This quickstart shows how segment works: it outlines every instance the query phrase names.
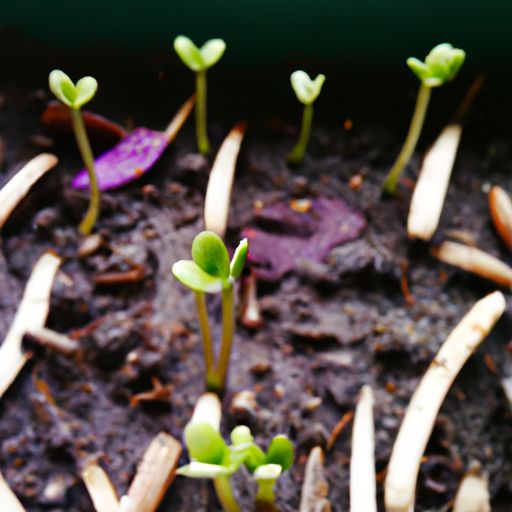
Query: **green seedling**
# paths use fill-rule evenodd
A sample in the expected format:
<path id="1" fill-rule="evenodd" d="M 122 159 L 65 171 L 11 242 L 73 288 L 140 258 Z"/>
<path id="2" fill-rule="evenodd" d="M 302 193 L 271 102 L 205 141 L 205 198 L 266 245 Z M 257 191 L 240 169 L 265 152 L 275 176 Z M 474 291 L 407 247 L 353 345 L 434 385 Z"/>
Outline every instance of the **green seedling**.
<path id="1" fill-rule="evenodd" d="M 99 216 L 100 210 L 100 192 L 96 173 L 94 165 L 94 159 L 80 109 L 94 97 L 97 89 L 97 82 L 92 76 L 82 77 L 75 85 L 65 73 L 60 70 L 53 70 L 49 76 L 49 86 L 54 95 L 63 103 L 70 108 L 74 133 L 84 164 L 88 171 L 90 186 L 90 199 L 88 209 L 79 227 L 80 232 L 84 235 L 90 234 L 94 227 Z"/>
<path id="2" fill-rule="evenodd" d="M 185 441 L 191 460 L 189 464 L 178 469 L 177 474 L 193 478 L 209 478 L 213 480 L 218 498 L 225 512 L 239 512 L 240 508 L 234 497 L 230 477 L 244 464 L 253 475 L 258 484 L 257 501 L 257 507 L 267 510 L 275 510 L 275 496 L 274 489 L 276 481 L 282 472 L 290 468 L 293 463 L 294 455 L 294 447 L 287 437 L 280 435 L 274 437 L 266 453 L 254 443 L 254 439 L 248 427 L 244 426 L 237 426 L 231 433 L 231 440 L 232 444 L 228 446 L 219 433 L 212 425 L 206 422 L 190 422 L 185 429 Z"/>
<path id="3" fill-rule="evenodd" d="M 407 65 L 419 79 L 421 83 L 416 102 L 415 109 L 405 142 L 391 170 L 385 179 L 383 187 L 385 193 L 393 194 L 402 171 L 407 165 L 413 153 L 422 129 L 431 94 L 432 88 L 441 86 L 455 77 L 465 60 L 465 51 L 455 48 L 451 44 L 443 43 L 434 47 L 427 56 L 424 62 L 412 57 L 407 59 Z"/>
<path id="4" fill-rule="evenodd" d="M 288 156 L 288 162 L 292 164 L 299 164 L 303 161 L 309 139 L 313 117 L 313 104 L 319 95 L 326 77 L 320 73 L 313 81 L 306 72 L 299 70 L 292 73 L 290 77 L 291 85 L 295 92 L 298 99 L 304 106 L 301 129 L 298 142 Z"/>
<path id="5" fill-rule="evenodd" d="M 207 90 L 206 71 L 220 60 L 223 55 L 226 48 L 225 42 L 221 39 L 214 39 L 208 40 L 200 49 L 186 36 L 180 35 L 174 39 L 174 49 L 186 66 L 196 73 L 196 104 L 195 108 L 196 128 L 196 135 L 199 150 L 201 154 L 206 155 L 210 153 L 210 144 L 207 131 Z"/>
<path id="6" fill-rule="evenodd" d="M 175 263 L 172 268 L 173 275 L 186 286 L 194 291 L 195 295 L 203 344 L 206 374 L 206 382 L 209 390 L 221 393 L 225 386 L 234 332 L 234 281 L 240 277 L 246 260 L 248 251 L 248 245 L 247 238 L 241 241 L 230 262 L 227 249 L 221 238 L 213 232 L 203 231 L 195 237 L 192 246 L 192 260 L 182 260 Z M 223 332 L 217 363 L 215 359 L 207 313 L 205 295 L 207 293 L 213 294 L 221 292 L 222 298 Z"/>

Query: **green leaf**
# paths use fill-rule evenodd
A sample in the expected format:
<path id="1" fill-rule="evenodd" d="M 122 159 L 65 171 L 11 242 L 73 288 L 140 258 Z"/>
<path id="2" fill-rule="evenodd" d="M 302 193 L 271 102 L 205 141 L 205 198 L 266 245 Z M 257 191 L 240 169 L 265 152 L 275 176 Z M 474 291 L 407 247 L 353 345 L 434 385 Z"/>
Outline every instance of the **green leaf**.
<path id="1" fill-rule="evenodd" d="M 220 293 L 223 288 L 223 283 L 221 279 L 210 275 L 203 271 L 194 261 L 188 260 L 181 260 L 172 265 L 172 273 L 180 282 L 189 288 L 197 292 L 212 293 Z"/>
<path id="2" fill-rule="evenodd" d="M 200 49 L 201 56 L 204 64 L 204 69 L 209 68 L 218 62 L 223 55 L 225 51 L 226 47 L 224 40 L 220 39 L 211 39 L 206 42 Z"/>
<path id="3" fill-rule="evenodd" d="M 313 103 L 319 95 L 326 77 L 322 74 L 319 74 L 313 81 L 306 72 L 299 70 L 292 73 L 290 77 L 291 84 L 299 101 L 306 105 Z"/>
<path id="4" fill-rule="evenodd" d="M 234 253 L 233 257 L 230 264 L 230 274 L 235 280 L 239 278 L 241 274 L 247 258 L 248 250 L 248 241 L 246 237 L 239 244 L 237 248 Z"/>
<path id="5" fill-rule="evenodd" d="M 49 76 L 49 87 L 54 94 L 61 102 L 74 109 L 80 109 L 86 103 L 92 99 L 96 92 L 97 88 L 97 82 L 93 77 L 87 76 L 79 80 L 76 85 L 72 82 L 68 75 L 60 70 L 53 70 Z"/>
<path id="6" fill-rule="evenodd" d="M 272 441 L 269 447 L 265 459 L 266 464 L 277 464 L 281 466 L 283 470 L 287 470 L 292 466 L 294 458 L 294 447 L 290 440 L 285 435 L 277 435 Z"/>
<path id="7" fill-rule="evenodd" d="M 226 246 L 220 237 L 216 234 L 210 231 L 203 231 L 196 236 L 193 242 L 191 251 L 193 261 L 205 272 L 211 276 L 227 280 L 230 275 L 230 268 L 229 255 Z"/>
<path id="8" fill-rule="evenodd" d="M 234 428 L 230 435 L 233 445 L 244 445 L 253 443 L 254 439 L 250 430 L 247 426 L 241 425 Z"/>
<path id="9" fill-rule="evenodd" d="M 192 461 L 187 465 L 180 467 L 176 472 L 177 474 L 192 478 L 216 478 L 220 476 L 228 476 L 234 472 L 232 469 L 224 466 L 213 464 L 209 464 L 196 461 Z"/>
<path id="10" fill-rule="evenodd" d="M 176 52 L 181 59 L 192 71 L 197 72 L 203 70 L 205 66 L 200 50 L 197 47 L 188 37 L 182 35 L 175 37 L 174 44 L 174 48 Z"/>
<path id="11" fill-rule="evenodd" d="M 185 427 L 185 442 L 190 456 L 192 460 L 208 464 L 222 465 L 228 448 L 220 434 L 211 424 L 204 422 L 190 423 Z"/>

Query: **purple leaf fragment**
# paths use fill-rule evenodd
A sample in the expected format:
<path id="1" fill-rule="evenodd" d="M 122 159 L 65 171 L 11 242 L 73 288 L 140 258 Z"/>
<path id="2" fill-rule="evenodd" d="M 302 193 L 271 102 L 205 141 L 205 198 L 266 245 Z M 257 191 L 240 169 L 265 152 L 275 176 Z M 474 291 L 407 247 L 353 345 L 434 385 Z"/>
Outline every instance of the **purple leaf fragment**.
<path id="1" fill-rule="evenodd" d="M 95 160 L 95 167 L 98 178 L 99 186 L 101 191 L 117 188 L 137 179 L 147 172 L 163 153 L 169 142 L 168 136 L 165 132 L 157 131 L 146 128 L 137 128 L 123 139 L 114 147 L 104 153 Z M 78 189 L 89 189 L 89 179 L 87 170 L 83 169 L 72 181 L 72 187 Z"/>
<path id="2" fill-rule="evenodd" d="M 294 270 L 301 259 L 306 259 L 316 262 L 322 262 L 333 248 L 358 238 L 366 226 L 366 222 L 362 213 L 353 209 L 341 200 L 320 198 L 311 200 L 312 205 L 310 210 L 304 213 L 293 210 L 287 203 L 279 202 L 262 209 L 256 214 L 255 219 L 259 227 L 244 229 L 243 236 L 249 239 L 249 261 L 258 278 L 267 281 L 277 281 L 287 272 Z"/>

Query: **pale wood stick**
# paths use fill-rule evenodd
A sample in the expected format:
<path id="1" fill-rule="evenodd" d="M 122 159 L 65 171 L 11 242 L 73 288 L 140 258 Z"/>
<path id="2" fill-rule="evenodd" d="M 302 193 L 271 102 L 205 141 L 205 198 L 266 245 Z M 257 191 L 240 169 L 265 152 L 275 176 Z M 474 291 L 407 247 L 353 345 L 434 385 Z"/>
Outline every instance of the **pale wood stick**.
<path id="1" fill-rule="evenodd" d="M 407 229 L 409 237 L 430 241 L 438 226 L 447 191 L 450 178 L 462 132 L 462 126 L 457 124 L 447 125 L 441 133 L 424 158 L 413 194 L 410 206 Z"/>
<path id="2" fill-rule="evenodd" d="M 181 129 L 183 125 L 187 119 L 194 106 L 195 102 L 195 95 L 193 95 L 184 103 L 175 115 L 167 127 L 165 131 L 167 138 L 169 143 L 173 141 Z"/>
<path id="3" fill-rule="evenodd" d="M 77 341 L 72 339 L 67 336 L 45 327 L 31 327 L 26 331 L 26 335 L 30 336 L 41 345 L 53 348 L 64 354 L 71 354 L 76 352 L 80 349 L 80 345 Z"/>
<path id="4" fill-rule="evenodd" d="M 31 355 L 22 351 L 22 338 L 28 329 L 42 327 L 46 321 L 50 306 L 50 298 L 53 281 L 61 261 L 57 255 L 51 252 L 47 252 L 41 256 L 35 265 L 26 286 L 24 294 L 10 328 L 4 341 L 0 348 L 0 399 L 12 383 Z"/>
<path id="5" fill-rule="evenodd" d="M 489 207 L 492 220 L 495 227 L 499 235 L 510 251 L 512 251 L 512 202 L 508 194 L 500 186 L 493 186 L 489 193 Z"/>
<path id="6" fill-rule="evenodd" d="M 323 453 L 321 447 L 314 447 L 311 451 L 309 455 L 305 470 L 305 475 L 302 489 L 300 505 L 300 512 L 331 512 L 331 504 L 327 498 L 329 487 L 324 473 L 323 460 Z"/>
<path id="7" fill-rule="evenodd" d="M 96 512 L 119 512 L 119 501 L 113 485 L 105 471 L 96 463 L 90 463 L 82 472 L 82 477 L 92 501 Z"/>
<path id="8" fill-rule="evenodd" d="M 387 512 L 413 512 L 416 483 L 422 457 L 433 428 L 438 412 L 447 393 L 455 378 L 466 361 L 488 334 L 505 309 L 505 299 L 501 292 L 496 291 L 479 300 L 463 318 L 447 338 L 429 367 L 413 395 L 408 407 L 393 448 L 385 483 L 385 504 Z"/>
<path id="9" fill-rule="evenodd" d="M 454 503 L 453 512 L 491 512 L 490 497 L 487 478 L 481 474 L 478 463 L 474 468 L 470 469 L 461 482 Z"/>
<path id="10" fill-rule="evenodd" d="M 121 500 L 120 512 L 154 512 L 158 507 L 175 476 L 176 469 L 182 449 L 180 443 L 172 436 L 161 431 L 152 441 L 146 451 L 134 477 L 126 497 Z"/>
<path id="11" fill-rule="evenodd" d="M 373 415 L 374 397 L 371 386 L 366 385 L 361 389 L 361 394 L 354 418 L 352 434 L 352 448 L 350 468 L 350 512 L 377 512 L 376 491 L 375 456 L 375 435 Z"/>
<path id="12" fill-rule="evenodd" d="M 206 230 L 213 231 L 223 239 L 226 232 L 231 193 L 238 154 L 247 126 L 245 122 L 238 122 L 230 132 L 222 144 L 218 152 L 211 170 L 206 193 L 204 216 Z"/>
<path id="13" fill-rule="evenodd" d="M 0 229 L 1 229 L 15 208 L 26 195 L 35 182 L 39 180 L 44 174 L 57 165 L 58 161 L 57 157 L 52 154 L 44 153 L 37 156 L 31 160 L 14 175 L 0 190 Z"/>
<path id="14" fill-rule="evenodd" d="M 2 474 L 0 472 L 0 512 L 26 512 L 25 508 L 22 505 L 5 480 Z"/>
<path id="15" fill-rule="evenodd" d="M 432 254 L 437 258 L 444 262 L 462 269 L 471 272 L 508 288 L 512 287 L 512 268 L 497 258 L 475 247 L 471 247 L 457 242 L 445 241 L 438 247 L 431 249 Z"/>

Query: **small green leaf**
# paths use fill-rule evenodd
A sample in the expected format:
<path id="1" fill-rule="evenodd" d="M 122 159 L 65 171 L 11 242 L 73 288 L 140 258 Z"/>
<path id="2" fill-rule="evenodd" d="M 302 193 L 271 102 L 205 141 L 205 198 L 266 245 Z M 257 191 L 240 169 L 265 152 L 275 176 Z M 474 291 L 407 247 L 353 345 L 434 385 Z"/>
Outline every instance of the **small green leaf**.
<path id="1" fill-rule="evenodd" d="M 258 467 L 254 472 L 254 478 L 259 481 L 264 480 L 268 480 L 273 481 L 277 479 L 281 474 L 283 470 L 282 466 L 278 464 L 265 464 Z"/>
<path id="2" fill-rule="evenodd" d="M 234 428 L 230 435 L 233 445 L 243 445 L 253 443 L 254 439 L 250 430 L 247 426 L 241 425 Z"/>
<path id="3" fill-rule="evenodd" d="M 175 37 L 174 44 L 174 48 L 176 52 L 181 59 L 192 71 L 197 72 L 203 70 L 205 66 L 200 50 L 197 47 L 188 37 L 182 35 Z"/>
<path id="4" fill-rule="evenodd" d="M 235 280 L 239 278 L 241 274 L 247 258 L 248 250 L 248 241 L 246 237 L 239 244 L 237 248 L 234 253 L 233 257 L 230 264 L 230 274 Z"/>
<path id="5" fill-rule="evenodd" d="M 194 261 L 188 260 L 181 260 L 172 265 L 172 273 L 180 282 L 189 288 L 197 292 L 212 293 L 220 293 L 224 287 L 221 279 L 210 275 L 203 271 Z"/>
<path id="6" fill-rule="evenodd" d="M 185 442 L 190 456 L 192 460 L 208 464 L 222 465 L 227 451 L 227 446 L 220 434 L 211 424 L 204 422 L 190 423 L 185 427 Z"/>
<path id="7" fill-rule="evenodd" d="M 92 77 L 88 76 L 81 79 L 77 82 L 76 86 L 66 74 L 60 70 L 53 70 L 49 76 L 49 87 L 54 94 L 61 102 L 74 109 L 80 109 L 86 103 L 92 99 L 96 92 L 97 88 L 97 81 Z"/>
<path id="8" fill-rule="evenodd" d="M 191 251 L 193 261 L 205 272 L 211 276 L 227 280 L 230 275 L 230 268 L 229 255 L 226 246 L 220 237 L 216 234 L 210 231 L 203 231 L 196 236 L 193 242 Z"/>
<path id="9" fill-rule="evenodd" d="M 180 467 L 176 472 L 177 474 L 192 478 L 216 478 L 220 476 L 228 476 L 234 472 L 232 469 L 221 465 L 202 463 L 203 462 L 193 461 L 187 465 Z"/>
<path id="10" fill-rule="evenodd" d="M 205 69 L 210 68 L 220 60 L 224 53 L 226 48 L 226 43 L 221 39 L 210 39 L 202 46 L 200 50 L 202 58 L 204 63 Z"/>
<path id="11" fill-rule="evenodd" d="M 287 470 L 292 466 L 294 458 L 294 447 L 290 440 L 285 435 L 277 435 L 272 441 L 269 447 L 265 459 L 266 464 L 277 464 L 281 466 L 283 470 Z"/>
<path id="12" fill-rule="evenodd" d="M 313 103 L 319 95 L 326 77 L 322 74 L 319 74 L 313 81 L 306 72 L 299 70 L 292 73 L 290 77 L 291 84 L 299 101 L 306 105 Z"/>

